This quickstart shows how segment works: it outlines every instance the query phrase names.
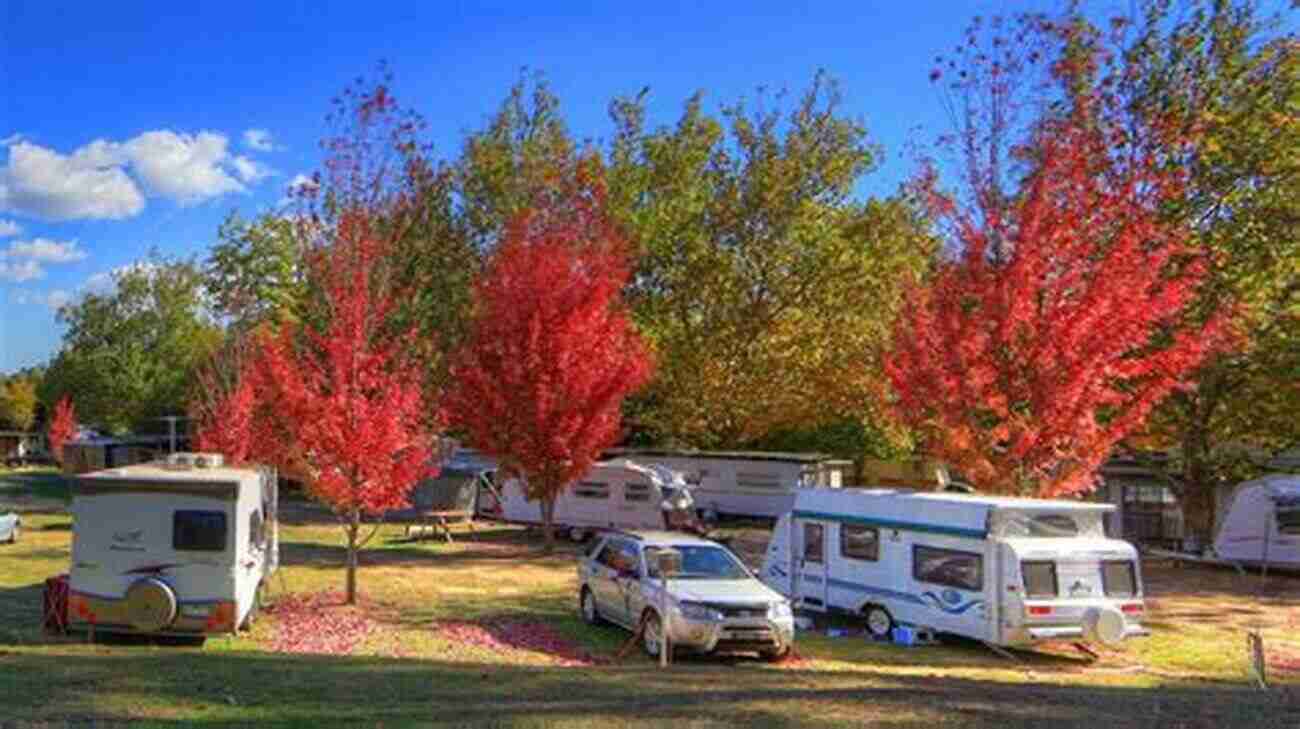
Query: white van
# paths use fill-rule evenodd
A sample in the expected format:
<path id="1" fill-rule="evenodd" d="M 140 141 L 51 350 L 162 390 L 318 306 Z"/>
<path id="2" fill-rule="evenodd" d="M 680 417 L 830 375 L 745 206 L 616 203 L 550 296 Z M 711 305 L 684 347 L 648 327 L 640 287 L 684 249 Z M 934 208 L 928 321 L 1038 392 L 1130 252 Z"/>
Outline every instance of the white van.
<path id="1" fill-rule="evenodd" d="M 1300 475 L 1272 474 L 1259 479 L 1239 484 L 1226 501 L 1227 508 L 1215 537 L 1214 550 L 1219 557 L 1252 565 L 1268 565 L 1288 569 L 1300 569 Z"/>
<path id="2" fill-rule="evenodd" d="M 84 630 L 192 636 L 233 632 L 252 623 L 263 584 L 278 566 L 277 501 L 276 474 L 272 468 L 223 468 L 220 455 L 177 453 L 164 462 L 138 464 L 80 475 L 74 482 L 71 512 L 74 520 L 68 608 L 69 627 Z"/>
<path id="3" fill-rule="evenodd" d="M 834 459 L 827 454 L 748 451 L 704 451 L 639 448 L 623 448 L 606 451 L 608 455 L 630 458 L 642 463 L 658 464 L 680 473 L 691 487 L 697 510 L 722 515 L 775 519 L 791 510 L 798 490 L 809 487 L 840 488 L 852 472 L 852 461 Z"/>
<path id="4" fill-rule="evenodd" d="M 760 578 L 805 609 L 817 611 L 845 611 L 864 616 L 869 633 L 884 638 L 899 624 L 960 635 L 1002 646 L 1027 646 L 1039 641 L 1061 639 L 1096 641 L 1112 645 L 1145 632 L 1138 620 L 1145 610 L 1139 562 L 1133 545 L 1105 537 L 1101 517 L 1112 505 L 1081 502 L 971 496 L 949 493 L 919 493 L 881 489 L 810 489 L 799 492 L 794 509 L 777 522 Z"/>
<path id="5" fill-rule="evenodd" d="M 554 526 L 572 529 L 577 536 L 589 530 L 606 529 L 660 529 L 698 531 L 691 491 L 678 474 L 664 468 L 648 466 L 625 460 L 597 462 L 584 478 L 569 485 L 557 498 L 553 518 Z M 534 525 L 542 523 L 540 502 L 526 498 L 520 479 L 511 478 L 491 487 L 490 494 L 479 494 L 479 514 L 487 518 L 510 523 Z"/>

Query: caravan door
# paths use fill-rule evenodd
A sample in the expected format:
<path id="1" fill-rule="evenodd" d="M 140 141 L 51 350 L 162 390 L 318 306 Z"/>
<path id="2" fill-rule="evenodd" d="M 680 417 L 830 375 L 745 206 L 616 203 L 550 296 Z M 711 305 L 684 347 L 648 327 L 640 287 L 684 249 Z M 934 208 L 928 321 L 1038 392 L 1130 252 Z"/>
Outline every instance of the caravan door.
<path id="1" fill-rule="evenodd" d="M 797 589 L 798 593 L 795 598 L 808 608 L 818 610 L 827 610 L 827 601 L 828 556 L 826 546 L 828 534 L 828 524 L 820 521 L 798 521 L 798 532 L 799 550 Z"/>

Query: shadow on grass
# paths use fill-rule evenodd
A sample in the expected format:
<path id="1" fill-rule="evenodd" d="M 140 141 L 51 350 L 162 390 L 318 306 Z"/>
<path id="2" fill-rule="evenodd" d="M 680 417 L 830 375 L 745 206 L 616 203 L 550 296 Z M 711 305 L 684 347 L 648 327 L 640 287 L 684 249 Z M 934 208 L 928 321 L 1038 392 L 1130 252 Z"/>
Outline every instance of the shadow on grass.
<path id="1" fill-rule="evenodd" d="M 67 501 L 69 497 L 69 481 L 60 473 L 53 469 L 34 469 L 32 470 L 0 471 L 0 493 L 13 496 L 30 496 L 38 498 Z"/>
<path id="2" fill-rule="evenodd" d="M 273 723 L 292 726 L 405 724 L 520 726 L 661 726 L 672 722 L 695 726 L 834 727 L 861 723 L 898 727 L 1131 727 L 1292 726 L 1300 701 L 1295 691 L 1264 692 L 1228 687 L 1175 684 L 1155 689 L 1104 687 L 1061 687 L 968 679 L 901 676 L 865 669 L 831 674 L 795 668 L 768 670 L 741 664 L 679 665 L 664 673 L 648 665 L 583 668 L 539 668 L 439 661 L 121 648 L 112 651 L 70 655 L 22 653 L 7 655 L 0 664 L 0 700 L 10 722 L 59 721 L 71 715 L 104 723 L 129 718 L 113 712 L 129 705 L 131 719 L 167 719 L 159 724 Z"/>

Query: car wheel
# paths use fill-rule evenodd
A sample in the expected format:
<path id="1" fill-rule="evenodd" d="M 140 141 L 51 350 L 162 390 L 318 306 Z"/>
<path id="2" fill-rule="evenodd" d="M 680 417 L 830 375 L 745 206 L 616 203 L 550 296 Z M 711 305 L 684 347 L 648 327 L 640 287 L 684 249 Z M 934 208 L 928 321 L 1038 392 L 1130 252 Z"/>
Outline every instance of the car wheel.
<path id="1" fill-rule="evenodd" d="M 647 656 L 658 659 L 662 645 L 662 624 L 657 613 L 649 611 L 644 618 L 644 628 L 642 632 L 642 647 Z"/>
<path id="2" fill-rule="evenodd" d="M 584 622 L 590 625 L 599 625 L 604 622 L 598 612 L 592 591 L 588 588 L 584 587 L 580 594 L 580 611 Z"/>
<path id="3" fill-rule="evenodd" d="M 876 605 L 872 605 L 865 608 L 866 627 L 869 634 L 873 637 L 879 639 L 884 639 L 889 637 L 894 626 L 894 622 L 889 612 L 883 607 Z"/>

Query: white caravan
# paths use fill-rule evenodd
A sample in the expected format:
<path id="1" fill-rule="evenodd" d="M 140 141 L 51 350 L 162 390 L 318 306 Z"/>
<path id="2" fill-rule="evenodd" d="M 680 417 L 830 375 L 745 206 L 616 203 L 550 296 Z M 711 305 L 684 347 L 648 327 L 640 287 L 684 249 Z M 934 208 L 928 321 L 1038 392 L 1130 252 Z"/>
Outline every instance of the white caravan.
<path id="1" fill-rule="evenodd" d="M 1101 516 L 1114 506 L 1081 502 L 971 496 L 949 493 L 919 493 L 881 489 L 801 490 L 793 510 L 777 522 L 760 577 L 806 610 L 845 611 L 863 616 L 871 634 L 884 638 L 898 624 L 965 636 L 999 646 L 1029 646 L 1038 641 L 1068 639 L 1116 644 L 1128 637 L 1146 633 L 1138 621 L 1144 610 L 1143 589 L 1136 549 L 1127 542 L 1105 538 Z"/>
<path id="2" fill-rule="evenodd" d="M 71 629 L 190 636 L 233 632 L 252 623 L 263 584 L 278 566 L 277 485 L 274 469 L 250 467 L 223 467 L 220 455 L 178 453 L 161 462 L 131 465 L 78 476 L 72 491 L 73 537 L 68 606 Z"/>
<path id="3" fill-rule="evenodd" d="M 1228 500 L 1226 512 L 1221 519 L 1214 543 L 1214 551 L 1219 557 L 1248 564 L 1276 566 L 1285 569 L 1300 569 L 1300 475 L 1274 474 L 1236 486 Z"/>
<path id="4" fill-rule="evenodd" d="M 577 534 L 594 529 L 663 529 L 698 530 L 694 517 L 694 505 L 691 492 L 679 475 L 661 467 L 648 466 L 625 460 L 597 462 L 583 479 L 568 485 L 556 500 L 553 518 L 555 526 L 572 529 Z M 504 522 L 534 525 L 542 523 L 540 502 L 527 500 L 519 479 L 511 478 L 492 488 L 492 494 L 479 494 L 479 514 Z"/>
<path id="5" fill-rule="evenodd" d="M 797 491 L 809 487 L 841 488 L 852 467 L 852 461 L 832 459 L 829 455 L 816 453 L 789 453 L 746 451 L 705 451 L 626 448 L 610 450 L 607 454 L 631 458 L 639 462 L 658 464 L 679 472 L 691 486 L 697 509 L 717 515 L 745 516 L 775 519 L 791 510 Z"/>

